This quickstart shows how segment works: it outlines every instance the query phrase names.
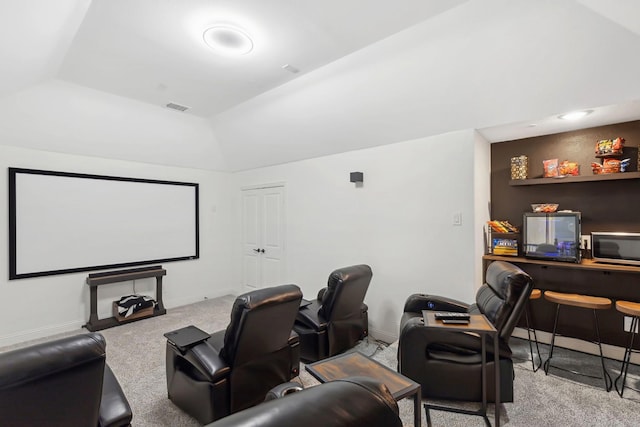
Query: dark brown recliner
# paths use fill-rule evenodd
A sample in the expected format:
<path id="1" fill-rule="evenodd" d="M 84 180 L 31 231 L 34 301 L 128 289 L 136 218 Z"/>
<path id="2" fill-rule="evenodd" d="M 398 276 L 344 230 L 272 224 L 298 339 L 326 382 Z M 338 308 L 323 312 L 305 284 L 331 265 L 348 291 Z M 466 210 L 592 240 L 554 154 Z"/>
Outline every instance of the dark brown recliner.
<path id="1" fill-rule="evenodd" d="M 106 341 L 100 333 L 87 333 L 63 338 L 6 352 L 0 354 L 0 426 L 44 426 L 85 427 L 89 426 L 112 427 L 130 426 L 132 418 L 131 408 L 117 380 L 105 361 Z"/>
<path id="2" fill-rule="evenodd" d="M 423 327 L 422 310 L 465 312 L 473 314 L 483 313 L 497 330 L 499 335 L 500 402 L 513 402 L 513 371 L 512 354 L 508 341 L 526 305 L 533 286 L 532 278 L 515 265 L 500 261 L 495 261 L 488 266 L 484 283 L 477 292 L 475 304 L 471 305 L 444 297 L 419 294 L 411 295 L 406 301 L 400 327 L 400 335 L 398 349 L 398 372 L 420 383 L 423 397 L 439 399 L 471 401 L 478 402 L 482 400 L 481 361 L 481 338 L 476 334 L 445 330 L 428 330 Z M 495 394 L 493 342 L 488 336 L 486 340 L 487 380 L 487 400 L 495 403 Z"/>
<path id="3" fill-rule="evenodd" d="M 348 377 L 290 393 L 286 390 L 277 398 L 237 413 L 213 423 L 210 427 L 275 427 L 292 426 L 315 427 L 402 427 L 402 422 L 399 417 L 397 403 L 385 385 L 371 378 L 359 377 Z M 293 389 L 300 389 L 295 384 Z"/>
<path id="4" fill-rule="evenodd" d="M 295 322 L 294 329 L 300 338 L 301 359 L 305 361 L 316 361 L 339 353 L 351 348 L 360 340 L 368 335 L 368 307 L 363 302 L 372 277 L 371 268 L 367 265 L 356 265 L 335 270 L 330 274 L 327 287 L 320 290 L 317 299 L 305 306 L 301 307 Z"/>
<path id="5" fill-rule="evenodd" d="M 303 294 L 296 285 L 283 285 L 261 289 L 238 296 L 234 302 L 228 327 L 213 334 L 206 340 L 187 348 L 179 348 L 168 340 L 166 348 L 166 369 L 168 396 L 171 401 L 201 423 L 205 424 L 260 403 L 271 388 L 289 380 L 299 374 L 299 341 L 292 328 Z"/>

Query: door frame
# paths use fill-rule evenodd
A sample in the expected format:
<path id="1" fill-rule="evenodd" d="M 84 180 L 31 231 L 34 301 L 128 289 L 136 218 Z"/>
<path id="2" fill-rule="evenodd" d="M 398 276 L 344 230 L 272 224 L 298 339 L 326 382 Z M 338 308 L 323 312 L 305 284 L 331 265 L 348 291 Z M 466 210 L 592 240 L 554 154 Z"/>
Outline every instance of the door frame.
<path id="1" fill-rule="evenodd" d="M 286 181 L 277 181 L 268 183 L 240 186 L 240 200 L 242 200 L 243 191 L 267 189 L 279 187 L 282 188 L 283 201 L 282 220 L 282 244 L 281 271 L 283 283 L 286 272 L 287 258 L 287 246 L 286 242 L 287 232 L 286 210 L 287 202 Z M 240 239 L 240 258 L 244 257 L 243 243 L 244 223 L 245 220 L 244 213 L 241 208 L 241 219 L 240 224 L 241 228 Z M 244 275 L 244 266 L 242 261 L 240 264 L 240 274 L 241 282 Z M 241 293 L 246 292 L 245 284 L 241 284 Z"/>

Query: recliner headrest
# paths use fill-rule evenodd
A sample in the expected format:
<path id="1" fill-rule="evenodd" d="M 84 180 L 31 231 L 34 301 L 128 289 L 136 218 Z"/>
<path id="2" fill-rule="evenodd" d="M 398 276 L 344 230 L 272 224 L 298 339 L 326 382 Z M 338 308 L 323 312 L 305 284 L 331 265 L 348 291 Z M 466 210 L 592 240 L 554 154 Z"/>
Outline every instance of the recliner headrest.
<path id="1" fill-rule="evenodd" d="M 331 316 L 336 300 L 341 292 L 339 288 L 344 284 L 349 282 L 350 286 L 363 286 L 361 294 L 363 300 L 372 277 L 372 270 L 368 265 L 362 264 L 342 268 L 334 270 L 329 276 L 327 289 L 322 296 L 321 306 L 319 312 L 325 319 L 329 320 Z M 357 304 L 358 306 L 363 302 L 358 300 Z"/>
<path id="2" fill-rule="evenodd" d="M 98 333 L 86 333 L 54 340 L 6 352 L 0 356 L 0 389 L 8 389 L 14 385 L 26 380 L 35 381 L 39 378 L 50 375 L 96 359 L 105 359 L 106 349 L 106 343 L 104 337 Z"/>

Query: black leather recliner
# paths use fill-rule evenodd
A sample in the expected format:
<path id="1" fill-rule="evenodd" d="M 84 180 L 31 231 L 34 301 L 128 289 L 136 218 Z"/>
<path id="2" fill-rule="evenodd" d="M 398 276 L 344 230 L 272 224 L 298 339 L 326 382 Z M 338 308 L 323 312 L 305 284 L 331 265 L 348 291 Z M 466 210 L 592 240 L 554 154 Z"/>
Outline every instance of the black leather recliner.
<path id="1" fill-rule="evenodd" d="M 132 412 L 128 402 L 117 380 L 105 361 L 106 341 L 100 333 L 87 333 L 63 338 L 6 352 L 0 354 L 0 426 L 45 426 L 84 427 L 91 426 L 112 427 L 129 426 L 132 419 Z"/>
<path id="2" fill-rule="evenodd" d="M 512 354 L 508 341 L 526 305 L 533 286 L 533 279 L 514 264 L 495 260 L 487 269 L 485 282 L 476 293 L 476 303 L 471 305 L 444 297 L 419 294 L 411 295 L 406 301 L 400 327 L 400 335 L 398 349 L 398 372 L 420 383 L 423 397 L 439 399 L 471 401 L 478 402 L 482 400 L 481 361 L 481 338 L 476 334 L 445 330 L 424 329 L 421 310 L 466 312 L 474 314 L 483 313 L 499 333 L 500 402 L 513 402 L 513 371 Z M 487 359 L 487 400 L 495 403 L 495 394 L 493 342 L 488 336 L 486 340 Z"/>
<path id="3" fill-rule="evenodd" d="M 301 307 L 295 322 L 294 329 L 300 338 L 301 358 L 305 361 L 317 361 L 342 352 L 352 347 L 360 340 L 368 335 L 368 307 L 363 302 L 372 277 L 371 268 L 367 265 L 356 265 L 335 270 L 330 274 L 327 287 L 320 290 L 316 299 L 306 306 Z"/>
<path id="4" fill-rule="evenodd" d="M 401 427 L 402 423 L 398 415 L 398 405 L 385 385 L 371 378 L 351 377 L 325 383 L 292 393 L 283 392 L 284 396 L 261 404 L 212 423 L 210 427 L 278 427 L 289 426 L 322 427 Z"/>
<path id="5" fill-rule="evenodd" d="M 271 388 L 298 375 L 300 357 L 298 336 L 291 331 L 303 295 L 296 285 L 283 285 L 261 289 L 238 296 L 233 305 L 228 327 L 211 335 L 208 339 L 188 348 L 180 348 L 167 340 L 166 353 L 166 369 L 168 396 L 170 400 L 201 423 L 205 424 L 260 403 Z"/>

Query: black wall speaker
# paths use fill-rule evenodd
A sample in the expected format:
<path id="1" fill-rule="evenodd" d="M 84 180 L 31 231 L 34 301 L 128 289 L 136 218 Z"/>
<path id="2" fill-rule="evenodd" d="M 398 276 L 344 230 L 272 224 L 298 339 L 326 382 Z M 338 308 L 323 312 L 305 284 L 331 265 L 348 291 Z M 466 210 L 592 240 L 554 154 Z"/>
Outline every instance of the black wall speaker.
<path id="1" fill-rule="evenodd" d="M 359 183 L 363 182 L 363 172 L 351 172 L 350 175 L 350 182 L 356 183 L 361 182 Z"/>

